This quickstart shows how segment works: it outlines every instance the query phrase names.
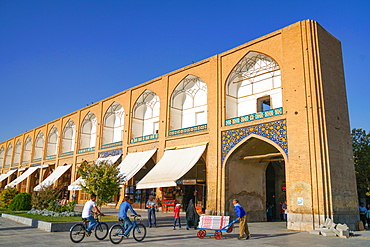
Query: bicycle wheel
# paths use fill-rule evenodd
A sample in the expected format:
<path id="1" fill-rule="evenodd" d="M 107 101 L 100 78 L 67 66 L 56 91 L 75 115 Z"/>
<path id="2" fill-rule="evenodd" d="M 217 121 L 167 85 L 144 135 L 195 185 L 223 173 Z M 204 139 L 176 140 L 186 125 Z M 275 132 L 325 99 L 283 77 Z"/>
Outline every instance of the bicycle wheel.
<path id="1" fill-rule="evenodd" d="M 103 222 L 99 222 L 97 226 L 95 228 L 95 237 L 99 240 L 104 240 L 108 234 L 108 226 L 107 224 Z"/>
<path id="2" fill-rule="evenodd" d="M 146 234 L 146 227 L 142 224 L 137 224 L 133 229 L 133 237 L 136 241 L 140 242 L 141 241 L 145 238 Z"/>
<path id="3" fill-rule="evenodd" d="M 115 224 L 117 225 L 113 225 L 109 230 L 109 237 L 110 241 L 114 244 L 119 244 L 122 240 L 124 236 L 124 228 L 119 224 Z"/>
<path id="4" fill-rule="evenodd" d="M 85 228 L 83 224 L 79 223 L 74 225 L 70 228 L 70 238 L 72 242 L 77 243 L 81 242 L 84 239 L 85 235 Z"/>

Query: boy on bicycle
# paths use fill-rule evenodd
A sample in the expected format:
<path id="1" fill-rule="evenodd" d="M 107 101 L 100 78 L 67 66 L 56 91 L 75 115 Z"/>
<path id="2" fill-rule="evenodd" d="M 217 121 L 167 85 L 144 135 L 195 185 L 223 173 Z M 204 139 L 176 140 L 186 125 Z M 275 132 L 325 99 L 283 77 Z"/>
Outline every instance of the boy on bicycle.
<path id="1" fill-rule="evenodd" d="M 95 219 L 92 215 L 93 212 L 92 211 L 93 207 L 96 211 L 96 212 L 103 216 L 104 214 L 100 212 L 95 202 L 96 198 L 96 194 L 92 194 L 89 201 L 86 202 L 83 209 L 82 214 L 82 218 L 87 218 L 89 221 L 89 225 L 87 229 L 86 230 L 88 234 L 88 237 L 91 233 L 91 230 L 97 225 L 97 221 Z"/>
<path id="2" fill-rule="evenodd" d="M 125 237 L 126 236 L 129 234 L 133 227 L 133 224 L 127 215 L 127 212 L 129 208 L 133 214 L 137 216 L 141 216 L 136 213 L 129 202 L 129 197 L 127 196 L 125 196 L 122 203 L 121 203 L 118 216 L 119 220 L 123 220 L 127 225 L 128 226 L 124 233 Z"/>

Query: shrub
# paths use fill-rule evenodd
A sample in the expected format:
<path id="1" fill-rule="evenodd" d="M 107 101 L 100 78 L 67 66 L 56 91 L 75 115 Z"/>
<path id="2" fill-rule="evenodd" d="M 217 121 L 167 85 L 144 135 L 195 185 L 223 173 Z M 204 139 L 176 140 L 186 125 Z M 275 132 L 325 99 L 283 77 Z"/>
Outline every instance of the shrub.
<path id="1" fill-rule="evenodd" d="M 8 208 L 9 203 L 10 204 L 13 199 L 19 192 L 16 188 L 8 187 L 0 193 L 0 202 L 1 208 Z"/>
<path id="2" fill-rule="evenodd" d="M 40 209 L 44 209 L 48 208 L 49 204 L 55 200 L 58 196 L 60 192 L 60 190 L 59 188 L 55 188 L 51 185 L 52 186 L 46 186 L 41 188 L 40 191 L 33 192 L 31 198 L 31 203 L 33 208 Z"/>
<path id="3" fill-rule="evenodd" d="M 26 210 L 30 210 L 31 208 L 31 195 L 28 193 L 25 192 L 17 194 L 9 205 L 8 208 L 13 211 Z"/>
<path id="4" fill-rule="evenodd" d="M 65 205 L 60 204 L 58 199 L 49 203 L 49 208 L 48 206 L 47 210 L 60 213 L 63 212 L 73 212 L 75 207 L 76 203 L 75 201 L 69 202 Z"/>

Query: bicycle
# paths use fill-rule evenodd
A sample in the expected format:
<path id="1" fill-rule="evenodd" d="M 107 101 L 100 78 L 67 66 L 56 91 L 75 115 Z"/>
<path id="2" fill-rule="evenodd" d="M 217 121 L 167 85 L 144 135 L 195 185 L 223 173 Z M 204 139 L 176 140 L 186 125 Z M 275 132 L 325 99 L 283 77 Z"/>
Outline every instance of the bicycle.
<path id="1" fill-rule="evenodd" d="M 88 224 L 89 220 L 86 218 L 82 218 L 83 223 L 77 223 L 70 228 L 70 238 L 72 242 L 77 243 L 81 242 L 84 239 L 85 235 L 89 236 L 87 233 L 86 229 L 88 228 Z M 103 240 L 107 237 L 108 231 L 108 225 L 104 222 L 100 222 L 100 214 L 96 213 L 94 217 L 96 219 L 97 223 L 98 224 L 94 227 L 95 229 L 95 237 L 99 240 Z"/>
<path id="2" fill-rule="evenodd" d="M 110 241 L 114 244 L 118 244 L 122 241 L 124 237 L 128 238 L 129 236 L 130 235 L 125 236 L 124 233 L 128 226 L 127 226 L 123 220 L 124 219 L 118 219 L 122 222 L 121 223 L 113 225 L 109 230 L 109 237 Z M 133 224 L 132 233 L 133 233 L 133 237 L 137 242 L 141 242 L 146 236 L 146 227 L 141 223 L 137 223 L 141 221 L 140 220 L 139 216 L 135 215 L 130 216 L 135 218 L 131 219 Z"/>

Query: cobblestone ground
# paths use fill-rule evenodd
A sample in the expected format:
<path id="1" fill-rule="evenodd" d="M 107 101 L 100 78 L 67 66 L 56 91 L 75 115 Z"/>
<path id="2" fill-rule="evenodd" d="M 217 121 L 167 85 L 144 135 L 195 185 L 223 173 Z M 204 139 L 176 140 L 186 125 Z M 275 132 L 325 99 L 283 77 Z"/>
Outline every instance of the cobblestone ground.
<path id="1" fill-rule="evenodd" d="M 286 246 L 350 246 L 370 246 L 370 239 L 366 237 L 367 232 L 348 239 L 343 239 L 336 237 L 331 238 L 327 237 L 311 235 L 305 232 L 286 231 L 284 222 L 273 222 L 249 223 L 249 228 L 252 235 L 251 240 L 237 240 L 238 225 L 232 233 L 223 232 L 223 237 L 219 240 L 214 239 L 212 236 L 201 239 L 197 239 L 197 231 L 193 229 L 189 230 L 172 230 L 172 214 L 164 214 L 160 213 L 158 216 L 158 228 L 148 228 L 147 236 L 143 242 L 139 243 L 135 241 L 132 237 L 123 240 L 120 245 L 129 246 L 208 246 L 223 246 Z M 0 217 L 0 246 L 93 246 L 114 246 L 108 238 L 102 241 L 98 241 L 94 236 L 86 237 L 80 244 L 75 244 L 70 241 L 68 232 L 57 232 L 51 233 L 17 223 L 7 219 Z M 182 217 L 183 223 L 186 218 Z M 141 212 L 144 217 L 145 212 Z M 113 210 L 112 214 L 116 214 Z M 209 233 L 214 233 L 210 230 Z"/>

